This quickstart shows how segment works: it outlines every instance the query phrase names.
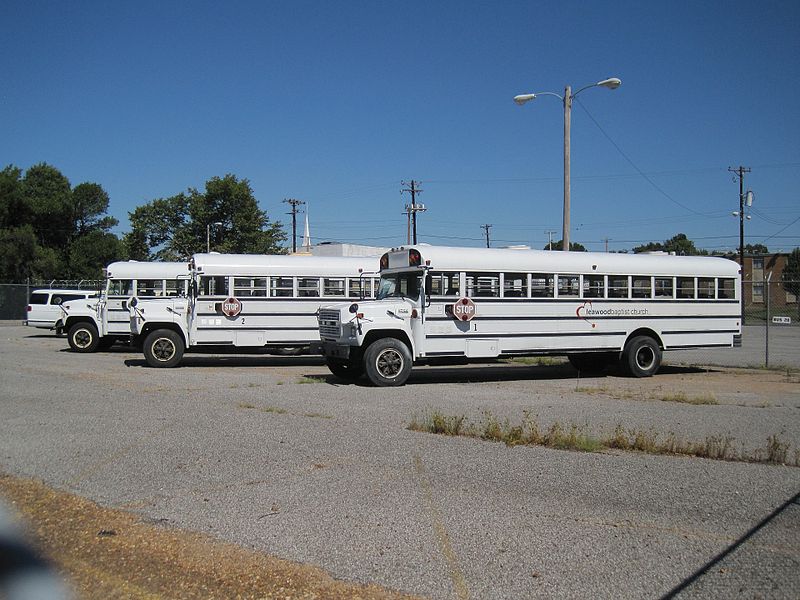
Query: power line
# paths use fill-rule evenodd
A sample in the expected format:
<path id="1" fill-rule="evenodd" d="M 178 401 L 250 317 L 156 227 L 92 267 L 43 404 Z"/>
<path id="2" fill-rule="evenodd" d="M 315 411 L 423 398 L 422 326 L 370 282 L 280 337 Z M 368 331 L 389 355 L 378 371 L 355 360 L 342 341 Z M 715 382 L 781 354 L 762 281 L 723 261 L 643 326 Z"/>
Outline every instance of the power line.
<path id="1" fill-rule="evenodd" d="M 492 226 L 491 224 L 485 224 L 480 227 L 485 230 L 486 246 L 488 248 L 490 248 L 490 242 L 489 231 Z"/>
<path id="2" fill-rule="evenodd" d="M 400 185 L 410 185 L 410 187 L 401 189 L 401 194 L 408 191 L 411 195 L 411 204 L 404 206 L 409 219 L 409 226 L 408 243 L 411 243 L 411 234 L 413 230 L 413 244 L 417 244 L 417 235 L 416 214 L 427 210 L 423 204 L 416 204 L 416 193 L 422 193 L 422 189 L 418 187 L 419 182 L 412 179 L 409 184 L 402 180 Z"/>
<path id="3" fill-rule="evenodd" d="M 292 207 L 290 213 L 286 213 L 292 215 L 292 249 L 293 253 L 296 252 L 296 216 L 298 212 L 298 206 L 305 204 L 305 202 L 300 200 L 289 198 L 291 199 L 284 199 L 283 202 L 288 204 Z"/>

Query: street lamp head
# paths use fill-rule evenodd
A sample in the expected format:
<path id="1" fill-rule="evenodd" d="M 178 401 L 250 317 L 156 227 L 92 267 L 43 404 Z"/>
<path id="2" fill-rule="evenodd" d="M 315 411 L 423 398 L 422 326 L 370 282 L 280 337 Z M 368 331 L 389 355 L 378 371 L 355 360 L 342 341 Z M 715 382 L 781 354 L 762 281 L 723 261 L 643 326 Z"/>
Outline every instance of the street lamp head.
<path id="1" fill-rule="evenodd" d="M 608 78 L 598 82 L 596 85 L 601 87 L 605 87 L 609 89 L 617 89 L 622 83 L 620 79 L 615 77 L 611 77 L 613 78 Z"/>
<path id="2" fill-rule="evenodd" d="M 527 102 L 536 98 L 536 94 L 521 94 L 514 97 L 514 102 L 521 106 Z"/>

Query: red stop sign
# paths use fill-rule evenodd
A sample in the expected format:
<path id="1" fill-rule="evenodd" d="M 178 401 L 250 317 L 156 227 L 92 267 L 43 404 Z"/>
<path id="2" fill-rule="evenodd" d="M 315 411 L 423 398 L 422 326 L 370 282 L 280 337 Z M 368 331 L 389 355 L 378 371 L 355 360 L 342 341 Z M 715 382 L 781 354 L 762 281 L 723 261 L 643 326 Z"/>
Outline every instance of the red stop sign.
<path id="1" fill-rule="evenodd" d="M 470 321 L 476 314 L 476 304 L 469 298 L 464 297 L 459 299 L 453 306 L 453 314 L 456 319 L 462 321 Z"/>
<path id="2" fill-rule="evenodd" d="M 241 311 L 242 306 L 240 301 L 234 297 L 230 297 L 223 301 L 221 308 L 223 314 L 229 317 L 236 317 Z"/>

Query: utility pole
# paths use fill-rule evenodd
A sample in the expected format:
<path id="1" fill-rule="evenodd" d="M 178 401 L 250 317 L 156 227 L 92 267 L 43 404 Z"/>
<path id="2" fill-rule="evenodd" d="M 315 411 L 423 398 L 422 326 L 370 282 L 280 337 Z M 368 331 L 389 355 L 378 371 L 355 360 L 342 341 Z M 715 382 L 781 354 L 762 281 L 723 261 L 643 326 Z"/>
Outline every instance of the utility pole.
<path id="1" fill-rule="evenodd" d="M 490 242 L 489 231 L 492 226 L 492 224 L 485 224 L 480 227 L 485 231 L 486 243 L 486 247 L 490 249 Z"/>
<path id="2" fill-rule="evenodd" d="M 744 211 L 745 197 L 743 181 L 744 181 L 744 174 L 751 172 L 751 169 L 740 165 L 738 168 L 729 167 L 728 171 L 733 173 L 739 180 L 739 210 L 738 215 L 740 223 L 739 232 L 740 239 L 739 248 L 739 253 L 741 274 L 740 278 L 741 282 L 740 296 L 741 300 L 741 324 L 745 325 L 744 282 L 744 276 L 745 272 L 744 263 Z"/>
<path id="3" fill-rule="evenodd" d="M 289 204 L 291 207 L 291 212 L 286 214 L 292 214 L 292 252 L 295 253 L 297 248 L 296 243 L 296 216 L 298 212 L 298 206 L 306 203 L 300 200 L 289 198 L 291 199 L 284 199 L 283 202 Z"/>
<path id="4" fill-rule="evenodd" d="M 608 243 L 610 240 L 610 238 L 604 238 L 605 246 L 605 252 L 608 253 Z"/>
<path id="5" fill-rule="evenodd" d="M 413 236 L 413 244 L 417 244 L 416 213 L 426 211 L 425 205 L 416 203 L 416 194 L 424 191 L 418 187 L 420 182 L 411 179 L 410 183 L 406 183 L 405 181 L 401 181 L 401 185 L 411 187 L 401 189 L 401 194 L 404 192 L 411 192 L 411 204 L 405 206 L 406 210 L 409 214 Z"/>
<path id="6" fill-rule="evenodd" d="M 544 232 L 549 235 L 548 236 L 549 239 L 548 244 L 548 250 L 552 250 L 552 235 L 558 232 L 554 230 L 548 230 Z"/>

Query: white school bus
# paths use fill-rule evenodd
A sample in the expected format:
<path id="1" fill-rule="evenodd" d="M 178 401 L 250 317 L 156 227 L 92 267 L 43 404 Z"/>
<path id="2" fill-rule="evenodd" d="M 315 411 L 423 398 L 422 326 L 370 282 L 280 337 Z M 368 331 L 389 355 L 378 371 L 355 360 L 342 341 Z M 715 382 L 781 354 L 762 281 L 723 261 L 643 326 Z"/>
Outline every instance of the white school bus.
<path id="1" fill-rule="evenodd" d="M 186 262 L 153 262 L 121 261 L 109 264 L 105 269 L 106 285 L 100 297 L 86 300 L 80 299 L 62 303 L 61 307 L 64 330 L 68 332 L 68 342 L 72 351 L 86 353 L 108 348 L 116 342 L 129 340 L 131 336 L 129 312 L 126 303 L 131 297 L 171 297 L 186 294 L 188 269 Z M 182 275 L 183 281 L 177 280 Z"/>
<path id="2" fill-rule="evenodd" d="M 279 352 L 320 352 L 320 343 L 316 315 L 320 306 L 336 300 L 373 298 L 377 287 L 378 257 L 328 257 L 205 253 L 194 255 L 188 265 L 189 293 L 183 298 L 133 298 L 129 303 L 130 329 L 136 343 L 140 344 L 148 364 L 154 367 L 173 367 L 178 365 L 187 349 L 213 351 L 224 347 Z"/>
<path id="3" fill-rule="evenodd" d="M 364 374 L 377 386 L 402 385 L 409 376 L 413 364 L 444 358 L 474 359 L 534 355 L 565 355 L 582 371 L 598 370 L 618 361 L 629 374 L 640 377 L 656 374 L 664 350 L 706 347 L 731 347 L 741 345 L 740 273 L 738 264 L 724 258 L 438 247 L 421 245 L 394 249 L 380 258 L 381 278 L 376 300 L 322 307 L 318 318 L 324 356 L 331 371 L 341 378 L 354 379 Z"/>

